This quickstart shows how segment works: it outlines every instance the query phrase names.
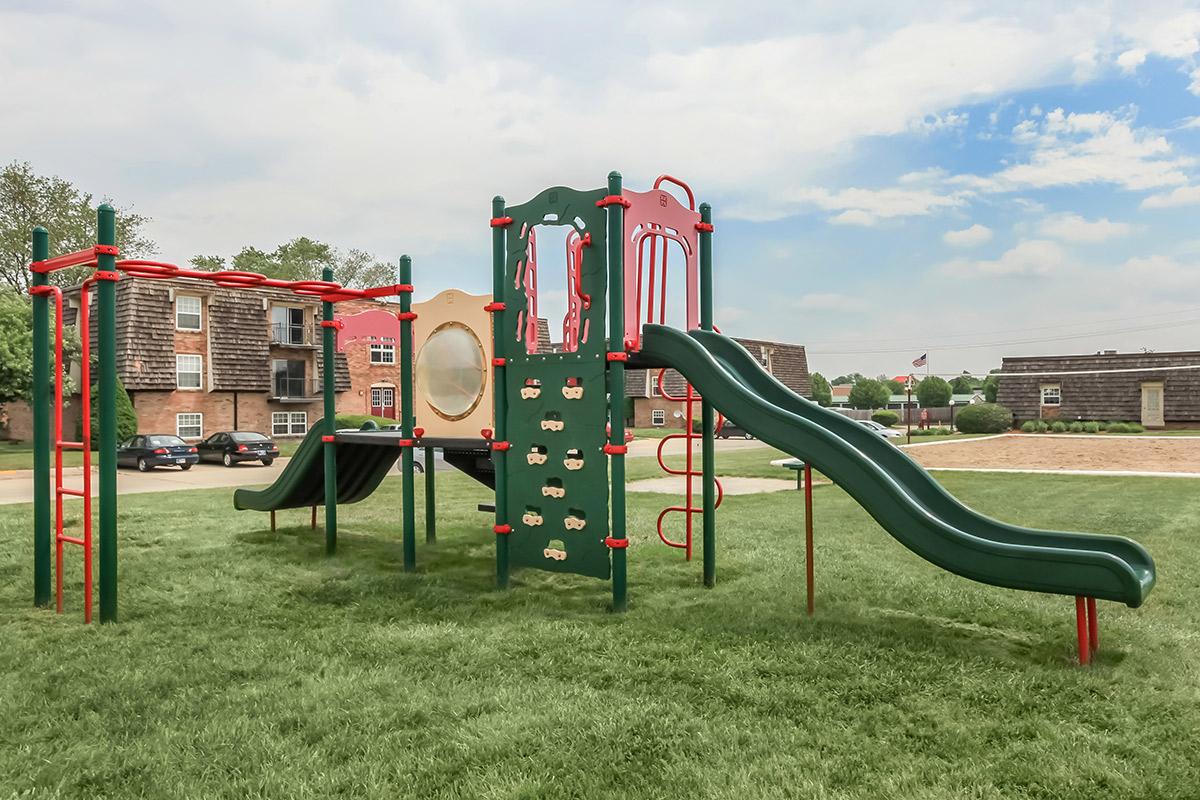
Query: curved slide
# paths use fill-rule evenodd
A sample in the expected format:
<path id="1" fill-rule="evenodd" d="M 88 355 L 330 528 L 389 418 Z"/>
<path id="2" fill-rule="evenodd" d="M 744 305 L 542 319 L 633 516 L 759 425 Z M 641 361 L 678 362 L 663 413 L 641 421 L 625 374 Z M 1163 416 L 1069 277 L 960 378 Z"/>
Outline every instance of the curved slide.
<path id="1" fill-rule="evenodd" d="M 325 502 L 324 490 L 323 425 L 318 421 L 307 434 L 275 482 L 263 490 L 237 489 L 234 494 L 234 507 L 239 510 L 267 511 L 321 505 Z M 337 477 L 337 500 L 339 504 L 358 502 L 372 493 L 386 476 L 400 454 L 399 448 L 351 442 L 339 442 L 335 448 Z"/>
<path id="2" fill-rule="evenodd" d="M 794 394 L 770 375 L 740 345 L 717 333 L 698 331 L 687 334 L 664 326 L 646 325 L 637 365 L 675 368 L 717 408 L 760 439 L 813 465 L 854 497 L 883 528 L 912 551 L 944 569 L 976 581 L 1009 588 L 1107 599 L 1139 607 L 1155 583 L 1155 569 L 1151 557 L 1137 542 L 1117 536 L 1032 530 L 993 520 L 964 506 L 903 452 L 854 421 Z"/>

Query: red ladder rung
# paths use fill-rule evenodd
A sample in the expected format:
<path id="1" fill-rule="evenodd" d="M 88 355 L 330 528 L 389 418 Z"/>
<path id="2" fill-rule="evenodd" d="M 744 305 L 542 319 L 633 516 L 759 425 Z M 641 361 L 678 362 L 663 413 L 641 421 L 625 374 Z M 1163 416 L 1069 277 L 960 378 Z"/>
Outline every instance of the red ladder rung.
<path id="1" fill-rule="evenodd" d="M 85 442 L 67 441 L 58 441 L 57 446 L 61 449 L 68 449 L 81 450 L 86 449 Z"/>
<path id="2" fill-rule="evenodd" d="M 57 537 L 59 542 L 69 543 L 83 546 L 87 544 L 84 539 L 63 534 Z"/>
<path id="3" fill-rule="evenodd" d="M 73 496 L 82 498 L 86 496 L 84 492 L 81 490 L 72 489 L 64 487 L 57 487 L 57 492 L 61 495 Z"/>

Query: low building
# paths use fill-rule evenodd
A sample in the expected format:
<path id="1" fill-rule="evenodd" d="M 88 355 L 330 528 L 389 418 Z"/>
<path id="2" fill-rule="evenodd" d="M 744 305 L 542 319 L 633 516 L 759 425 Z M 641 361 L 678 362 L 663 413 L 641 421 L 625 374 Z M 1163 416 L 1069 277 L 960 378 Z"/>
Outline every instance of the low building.
<path id="1" fill-rule="evenodd" d="M 681 374 L 672 369 L 664 371 L 661 388 L 658 381 L 660 370 L 631 369 L 626 371 L 626 393 L 632 404 L 632 426 L 641 428 L 658 427 L 681 428 L 685 427 L 685 405 L 669 398 L 685 396 L 687 383 Z M 763 367 L 791 390 L 805 397 L 811 397 L 812 390 L 805 349 L 800 345 L 753 339 L 735 338 Z"/>
<path id="2" fill-rule="evenodd" d="M 1120 353 L 1106 351 L 1098 354 L 1003 358 L 997 401 L 1012 410 L 1018 424 L 1027 420 L 1100 421 L 1135 421 L 1149 428 L 1182 427 L 1200 425 L 1200 351 L 1152 353 Z"/>

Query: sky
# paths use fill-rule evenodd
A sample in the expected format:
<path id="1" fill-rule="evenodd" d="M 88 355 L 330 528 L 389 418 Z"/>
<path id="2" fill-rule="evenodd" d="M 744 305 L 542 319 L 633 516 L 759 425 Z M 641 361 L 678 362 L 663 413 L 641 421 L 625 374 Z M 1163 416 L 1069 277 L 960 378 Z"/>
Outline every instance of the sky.
<path id="1" fill-rule="evenodd" d="M 1006 356 L 1200 348 L 1200 10 L 1183 3 L 739 2 L 482 3 L 333 1 L 182 3 L 141 0 L 0 0 L 0 161 L 20 160 L 147 216 L 162 258 L 181 263 L 198 253 L 229 255 L 250 244 L 267 250 L 300 234 L 391 260 L 411 254 L 419 300 L 449 286 L 482 293 L 490 289 L 490 198 L 497 193 L 517 204 L 553 184 L 595 189 L 617 168 L 630 189 L 646 189 L 661 172 L 681 176 L 714 208 L 717 323 L 726 333 L 805 344 L 811 368 L 825 373 L 903 374 L 926 351 L 933 373 L 986 372 Z"/>

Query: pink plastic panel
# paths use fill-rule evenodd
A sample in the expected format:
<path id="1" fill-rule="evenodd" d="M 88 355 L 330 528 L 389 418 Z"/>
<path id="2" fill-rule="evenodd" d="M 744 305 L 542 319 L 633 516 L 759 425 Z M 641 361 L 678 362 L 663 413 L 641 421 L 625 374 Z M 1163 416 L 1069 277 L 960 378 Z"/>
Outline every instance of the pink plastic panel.
<path id="1" fill-rule="evenodd" d="M 387 337 L 398 349 L 399 341 L 399 322 L 395 314 L 379 310 L 369 310 L 348 316 L 337 315 L 336 319 L 341 321 L 344 327 L 336 332 L 336 350 L 344 353 L 345 346 L 355 341 L 380 342 Z"/>
<path id="2" fill-rule="evenodd" d="M 527 354 L 534 354 L 538 352 L 538 295 L 537 272 L 538 268 L 536 232 L 535 228 L 522 226 L 520 236 L 527 239 L 525 259 L 517 264 L 514 288 L 523 286 L 526 297 L 526 310 L 517 316 L 517 341 L 524 341 Z"/>
<path id="3" fill-rule="evenodd" d="M 623 191 L 622 196 L 631 203 L 624 216 L 625 258 L 625 338 L 632 350 L 640 349 L 641 325 L 649 323 L 662 323 L 665 314 L 667 292 L 679 289 L 679 276 L 668 275 L 667 250 L 673 247 L 681 247 L 684 258 L 687 328 L 699 327 L 699 288 L 698 235 L 695 226 L 700 220 L 699 212 L 684 206 L 668 191 L 656 188 L 646 192 Z M 692 195 L 686 185 L 664 175 L 656 183 L 656 187 L 667 181 L 685 188 L 691 201 Z"/>

